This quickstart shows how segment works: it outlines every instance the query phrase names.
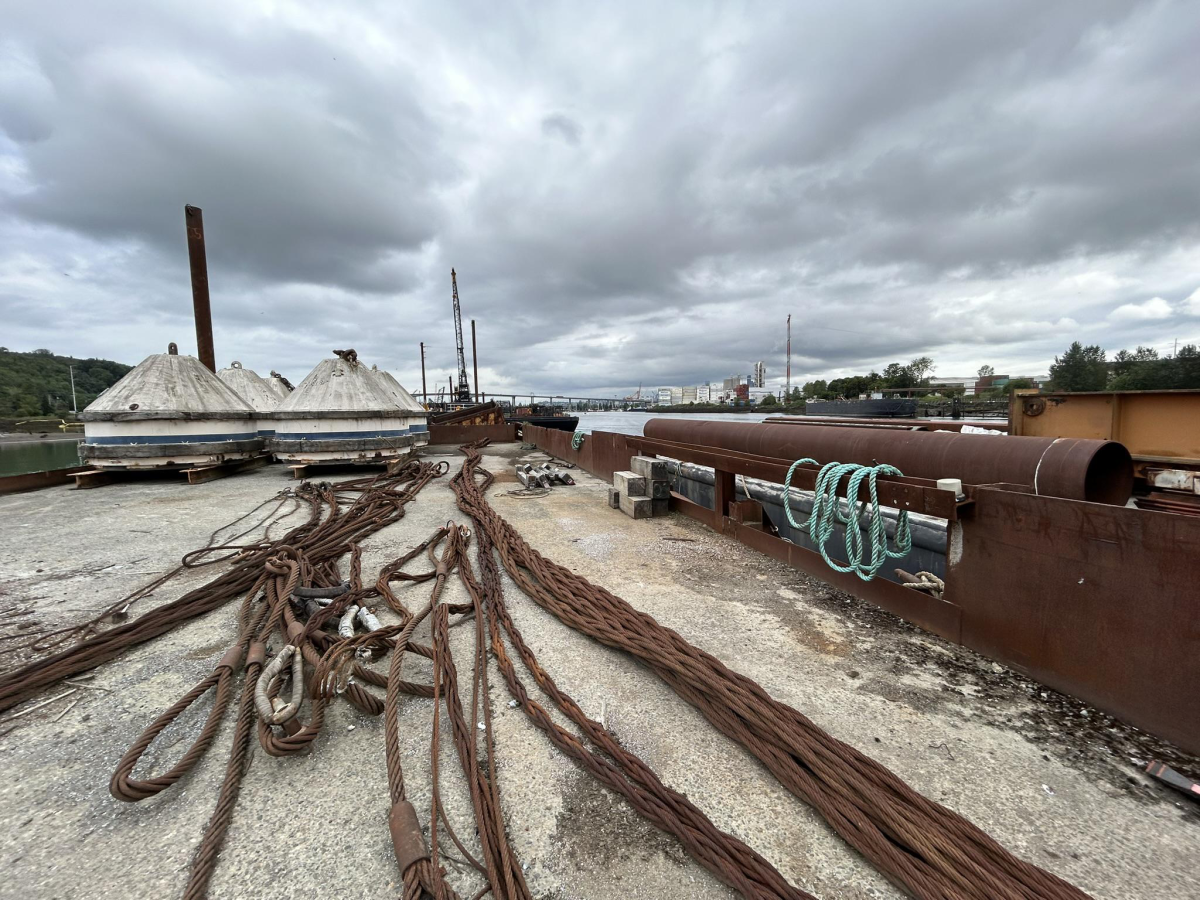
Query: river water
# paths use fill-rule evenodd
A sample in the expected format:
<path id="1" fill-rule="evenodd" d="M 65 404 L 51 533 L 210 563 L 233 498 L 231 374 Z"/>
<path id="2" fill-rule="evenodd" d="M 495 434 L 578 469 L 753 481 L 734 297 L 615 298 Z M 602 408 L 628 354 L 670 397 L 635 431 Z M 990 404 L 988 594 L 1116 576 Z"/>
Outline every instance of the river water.
<path id="1" fill-rule="evenodd" d="M 781 414 L 777 412 L 716 413 L 680 413 L 630 412 L 597 412 L 580 412 L 577 430 L 587 433 L 594 431 L 605 431 L 625 434 L 642 435 L 645 422 L 653 418 L 703 420 L 744 423 L 758 423 L 768 417 Z"/>
<path id="2" fill-rule="evenodd" d="M 33 437 L 0 440 L 0 476 L 4 476 L 46 471 L 79 466 L 81 463 L 78 451 L 79 441 L 75 439 L 43 440 Z"/>

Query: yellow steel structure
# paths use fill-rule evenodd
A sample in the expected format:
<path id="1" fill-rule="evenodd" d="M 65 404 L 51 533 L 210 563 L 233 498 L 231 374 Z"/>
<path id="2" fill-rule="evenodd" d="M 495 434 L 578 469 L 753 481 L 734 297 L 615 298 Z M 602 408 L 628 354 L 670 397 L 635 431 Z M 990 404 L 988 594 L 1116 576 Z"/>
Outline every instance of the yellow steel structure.
<path id="1" fill-rule="evenodd" d="M 1188 468 L 1200 467 L 1200 390 L 1177 390 L 1090 392 L 1083 393 L 1022 391 L 1018 389 L 1010 399 L 1010 435 L 1110 439 L 1124 444 L 1134 458 L 1136 471 L 1141 474 L 1147 463 Z"/>

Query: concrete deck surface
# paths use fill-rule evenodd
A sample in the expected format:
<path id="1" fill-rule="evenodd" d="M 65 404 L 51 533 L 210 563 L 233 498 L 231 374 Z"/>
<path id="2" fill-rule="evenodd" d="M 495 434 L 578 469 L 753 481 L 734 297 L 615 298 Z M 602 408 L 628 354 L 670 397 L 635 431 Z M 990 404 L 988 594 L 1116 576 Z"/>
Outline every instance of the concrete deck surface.
<path id="1" fill-rule="evenodd" d="M 578 471 L 577 484 L 536 499 L 514 497 L 513 461 L 546 457 L 519 444 L 488 448 L 484 466 L 508 476 L 490 491 L 494 505 L 542 552 L 624 598 L 893 770 L 920 791 L 964 814 L 1014 852 L 1106 900 L 1200 897 L 1200 818 L 1196 805 L 1141 775 L 1133 760 L 1156 749 L 1153 740 L 741 546 L 680 516 L 634 521 L 605 505 L 605 484 Z M 210 670 L 234 635 L 234 603 L 101 666 L 77 705 L 55 722 L 68 700 L 32 713 L 0 741 L 0 899 L 177 897 L 222 779 L 232 729 L 228 718 L 207 757 L 189 777 L 157 798 L 131 805 L 112 800 L 106 787 L 114 764 L 145 725 Z M 796 884 L 824 899 L 863 900 L 902 896 L 755 761 L 632 660 L 567 628 L 507 583 L 507 602 L 517 625 L 549 674 L 590 713 L 604 718 L 620 740 L 724 828 L 748 842 Z M 400 882 L 389 841 L 382 721 L 335 702 L 312 753 L 272 760 L 257 745 L 211 891 L 212 898 L 395 897 Z M 46 622 L 77 622 L 170 567 L 219 527 L 291 484 L 288 469 L 276 466 L 200 486 L 159 479 L 78 491 L 65 487 L 0 498 L 0 608 L 32 604 Z M 664 836 L 552 747 L 516 708 L 493 664 L 491 680 L 500 786 L 513 845 L 538 898 L 721 898 L 734 896 Z M 364 580 L 458 513 L 445 477 L 425 488 L 402 521 L 373 536 L 366 545 Z M 421 817 L 428 817 L 431 700 L 406 698 L 400 707 L 406 780 Z M 442 795 L 459 836 L 475 847 L 473 821 L 449 734 L 442 741 Z M 162 735 L 144 760 L 162 771 L 188 746 L 208 709 L 202 704 Z M 187 573 L 132 609 L 136 615 L 215 576 L 209 569 Z M 446 868 L 458 893 L 469 897 L 481 884 L 447 841 Z M 460 682 L 468 692 L 473 627 L 452 629 Z M 428 456 L 444 456 L 456 472 L 461 458 L 450 448 L 429 448 Z M 429 663 L 414 660 L 404 671 L 428 681 Z M 412 607 L 426 599 L 425 585 L 408 589 Z M 454 580 L 445 599 L 466 597 Z"/>

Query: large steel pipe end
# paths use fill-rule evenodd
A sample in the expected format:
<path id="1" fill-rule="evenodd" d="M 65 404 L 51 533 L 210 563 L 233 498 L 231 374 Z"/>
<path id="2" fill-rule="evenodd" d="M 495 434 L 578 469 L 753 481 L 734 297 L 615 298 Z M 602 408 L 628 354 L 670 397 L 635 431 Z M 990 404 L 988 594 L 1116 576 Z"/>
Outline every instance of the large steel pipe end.
<path id="1" fill-rule="evenodd" d="M 1134 476 L 1132 456 L 1124 445 L 1114 441 L 1061 438 L 1055 440 L 1044 452 L 1036 469 L 1033 486 L 1037 494 L 1115 505 L 1124 505 L 1132 495 Z"/>

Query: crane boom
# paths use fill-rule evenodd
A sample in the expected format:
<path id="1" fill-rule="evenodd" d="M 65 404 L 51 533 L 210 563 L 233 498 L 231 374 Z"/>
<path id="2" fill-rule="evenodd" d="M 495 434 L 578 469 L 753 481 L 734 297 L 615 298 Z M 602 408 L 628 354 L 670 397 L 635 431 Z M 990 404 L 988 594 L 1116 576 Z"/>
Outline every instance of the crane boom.
<path id="1" fill-rule="evenodd" d="M 472 399 L 471 390 L 467 378 L 460 306 L 455 270 L 452 267 L 452 284 L 453 314 L 455 330 L 457 355 L 459 370 L 457 386 L 454 392 L 454 398 L 455 402 L 470 403 Z"/>

